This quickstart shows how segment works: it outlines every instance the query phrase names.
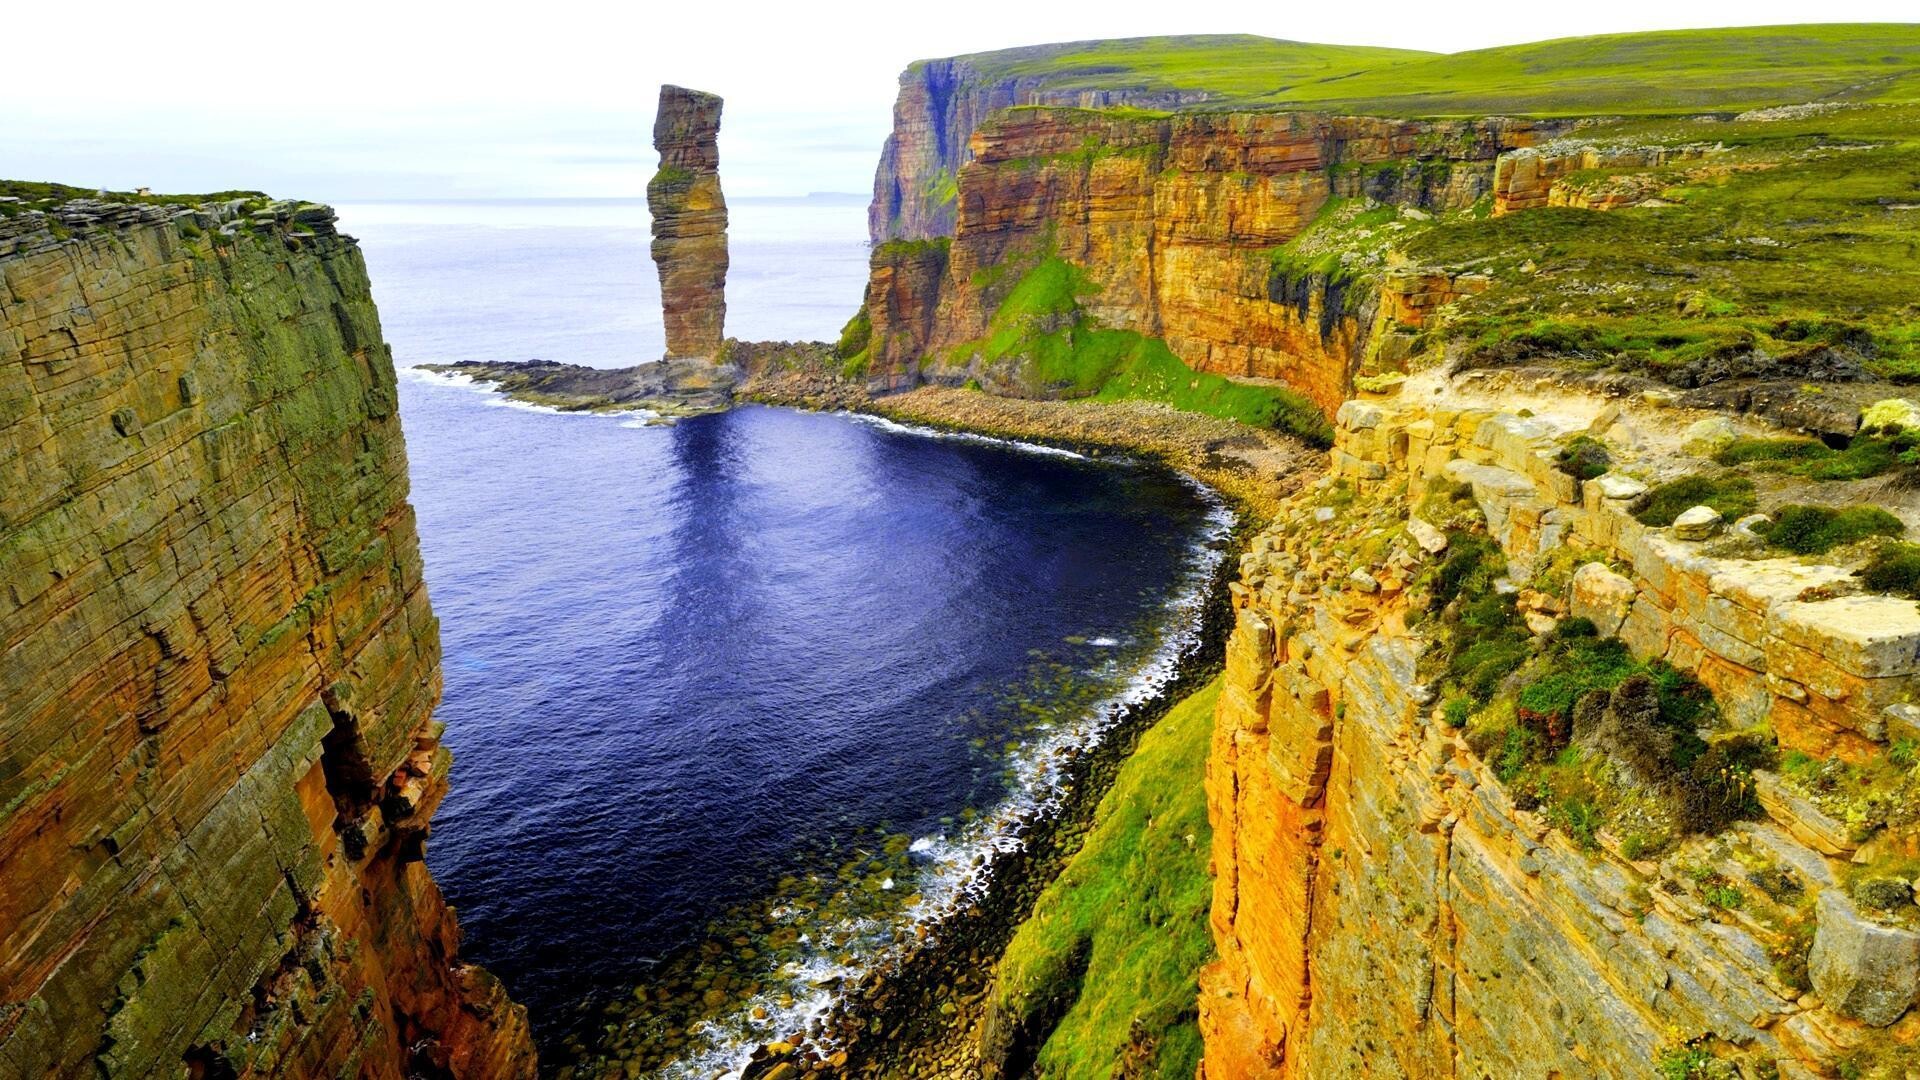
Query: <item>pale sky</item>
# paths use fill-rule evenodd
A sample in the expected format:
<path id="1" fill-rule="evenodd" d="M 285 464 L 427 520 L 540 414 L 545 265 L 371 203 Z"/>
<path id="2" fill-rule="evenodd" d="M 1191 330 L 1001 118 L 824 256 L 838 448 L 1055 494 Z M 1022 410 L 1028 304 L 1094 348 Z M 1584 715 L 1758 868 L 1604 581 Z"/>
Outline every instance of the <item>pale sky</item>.
<path id="1" fill-rule="evenodd" d="M 1611 0 L 1604 4 L 1513 2 L 1479 5 L 1412 0 L 1317 3 L 1236 2 L 965 0 L 753 3 L 689 0 L 616 5 L 565 1 L 455 4 L 357 0 L 292 5 L 216 0 L 186 6 L 95 0 L 79 8 L 48 3 L 15 4 L 5 17 L 4 98 L 0 98 L 0 177 L 186 192 L 241 187 L 327 201 L 446 197 L 624 197 L 641 195 L 656 162 L 649 135 L 658 83 L 675 82 L 723 94 L 722 171 L 728 191 L 742 196 L 866 191 L 889 123 L 898 72 L 913 59 L 1054 41 L 1176 33 L 1249 33 L 1298 40 L 1453 51 L 1563 36 L 1651 29 L 1823 21 L 1912 21 L 1914 0 Z"/>

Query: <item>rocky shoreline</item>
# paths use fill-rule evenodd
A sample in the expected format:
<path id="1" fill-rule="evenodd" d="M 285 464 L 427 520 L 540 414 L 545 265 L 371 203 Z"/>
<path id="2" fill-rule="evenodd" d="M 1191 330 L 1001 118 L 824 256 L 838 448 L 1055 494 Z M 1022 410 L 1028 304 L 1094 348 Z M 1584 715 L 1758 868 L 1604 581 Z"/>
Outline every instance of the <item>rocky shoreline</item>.
<path id="1" fill-rule="evenodd" d="M 814 410 L 859 412 L 909 424 L 1058 446 L 1096 456 L 1116 454 L 1152 458 L 1200 481 L 1232 502 L 1237 512 L 1257 523 L 1269 520 L 1279 501 L 1298 487 L 1304 473 L 1319 469 L 1322 453 L 1283 433 L 1146 401 L 1107 402 L 1003 398 L 972 390 L 933 386 L 878 397 L 833 370 L 833 345 L 819 342 L 745 342 L 729 340 L 718 364 L 691 359 L 654 362 L 616 370 L 538 360 L 496 363 L 469 361 L 421 366 L 422 370 L 471 377 L 516 400 L 569 412 L 651 411 L 665 420 L 724 409 L 738 401 Z"/>
<path id="2" fill-rule="evenodd" d="M 830 1060 L 805 1044 L 775 1043 L 758 1048 L 742 1080 L 786 1080 L 808 1074 L 877 1077 L 907 1076 L 953 1080 L 1004 1075 L 1008 1061 L 1033 1048 L 1005 1022 L 998 1022 L 986 1000 L 997 962 L 1016 929 L 1030 915 L 1041 893 L 1063 871 L 1093 823 L 1094 811 L 1143 734 L 1221 670 L 1233 617 L 1228 586 L 1235 576 L 1246 533 L 1237 529 L 1226 557 L 1220 561 L 1209 584 L 1199 637 L 1179 660 L 1175 674 L 1144 701 L 1117 709 L 1114 725 L 1095 747 L 1068 763 L 1061 809 L 1034 819 L 1019 849 L 1000 855 L 981 899 L 938 925 L 935 932 L 849 992 L 824 1026 Z M 1044 1040 L 1045 1032 L 1023 1033 Z"/>

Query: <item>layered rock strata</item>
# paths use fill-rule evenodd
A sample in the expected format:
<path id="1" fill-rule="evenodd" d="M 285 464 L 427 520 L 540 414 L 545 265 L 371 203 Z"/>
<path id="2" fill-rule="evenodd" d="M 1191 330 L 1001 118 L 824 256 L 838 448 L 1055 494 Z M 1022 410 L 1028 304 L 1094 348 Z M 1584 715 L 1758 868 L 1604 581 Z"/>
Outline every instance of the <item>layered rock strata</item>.
<path id="1" fill-rule="evenodd" d="M 993 112 L 1014 106 L 1048 105 L 1096 108 L 1119 106 L 1167 110 L 1206 102 L 1208 93 L 1197 90 L 1153 90 L 1145 87 L 1093 90 L 1051 87 L 1047 76 L 997 76 L 984 73 L 966 57 L 915 62 L 900 75 L 891 131 L 883 147 L 874 182 L 874 198 L 869 210 L 869 237 L 876 244 L 891 240 L 930 240 L 954 234 L 956 177 L 972 157 L 971 136 Z M 1072 47 L 1055 46 L 1018 51 L 1038 55 Z"/>
<path id="2" fill-rule="evenodd" d="M 421 858 L 432 814 L 446 788 L 449 757 L 431 714 L 440 693 L 439 639 L 422 579 L 391 365 L 359 251 L 323 206 L 241 201 L 199 208 L 83 202 L 0 220 L 0 868 L 0 1075 L 28 1077 L 408 1076 L 531 1077 L 535 1064 L 525 1014 L 487 973 L 460 960 L 458 928 Z"/>
<path id="3" fill-rule="evenodd" d="M 1609 187 L 1591 192 L 1573 183 L 1579 173 L 1598 170 L 1655 169 L 1672 164 L 1704 160 L 1720 148 L 1705 146 L 1647 146 L 1602 148 L 1583 146 L 1579 147 L 1546 147 L 1521 150 L 1500 159 L 1495 173 L 1493 214 L 1500 215 L 1546 206 L 1565 206 L 1604 210 L 1642 203 L 1659 187 L 1650 181 L 1642 184 L 1622 183 L 1633 178 L 1613 178 Z"/>
<path id="4" fill-rule="evenodd" d="M 1865 912 L 1848 894 L 1849 863 L 1913 856 L 1912 828 L 1882 830 L 1866 842 L 1768 772 L 1757 777 L 1765 817 L 1648 858 L 1603 830 L 1589 849 L 1518 798 L 1442 716 L 1421 681 L 1427 634 L 1410 628 L 1412 583 L 1444 556 L 1448 539 L 1412 512 L 1429 491 L 1467 491 L 1519 583 L 1559 551 L 1580 550 L 1569 606 L 1642 659 L 1659 658 L 1707 683 L 1732 727 L 1765 722 L 1786 750 L 1845 760 L 1874 758 L 1907 734 L 1920 681 L 1920 616 L 1911 600 L 1844 593 L 1840 568 L 1792 559 L 1732 557 L 1636 521 L 1626 509 L 1643 485 L 1614 475 L 1583 483 L 1555 468 L 1555 446 L 1578 426 L 1479 409 L 1353 402 L 1341 408 L 1332 486 L 1301 502 L 1245 556 L 1207 780 L 1217 878 L 1212 920 L 1220 957 L 1202 979 L 1205 1076 L 1579 1076 L 1716 1075 L 1821 1077 L 1860 1055 L 1905 1053 L 1920 1036 L 1920 934 Z M 1329 552 L 1374 537 L 1380 560 L 1355 569 Z"/>
<path id="5" fill-rule="evenodd" d="M 718 173 L 717 139 L 723 99 L 710 93 L 668 85 L 661 88 L 653 142 L 660 155 L 660 168 L 647 186 L 653 236 L 652 255 L 659 273 L 667 343 L 666 359 L 713 359 L 719 356 L 724 341 L 725 283 L 729 263 L 726 237 L 727 210 Z"/>
<path id="6" fill-rule="evenodd" d="M 982 338 L 1023 267 L 1055 255 L 1084 269 L 1091 286 L 1083 308 L 1097 323 L 1160 338 L 1192 369 L 1232 376 L 1282 380 L 1331 412 L 1347 398 L 1380 316 L 1379 291 L 1395 292 L 1386 309 L 1393 321 L 1418 323 L 1419 313 L 1447 299 L 1414 276 L 1362 283 L 1339 273 L 1294 268 L 1276 257 L 1279 247 L 1300 234 L 1331 199 L 1360 197 L 1433 211 L 1464 208 L 1492 191 L 1499 155 L 1566 131 L 1566 122 L 1509 120 L 1417 122 L 1293 113 L 1189 113 L 1155 117 L 1061 108 L 1017 108 L 997 114 L 971 135 L 971 161 L 957 173 L 957 220 L 951 241 L 885 243 L 874 251 L 866 309 L 873 325 L 869 386 L 891 390 L 929 379 L 957 384 L 980 376 L 977 357 L 962 345 Z"/>

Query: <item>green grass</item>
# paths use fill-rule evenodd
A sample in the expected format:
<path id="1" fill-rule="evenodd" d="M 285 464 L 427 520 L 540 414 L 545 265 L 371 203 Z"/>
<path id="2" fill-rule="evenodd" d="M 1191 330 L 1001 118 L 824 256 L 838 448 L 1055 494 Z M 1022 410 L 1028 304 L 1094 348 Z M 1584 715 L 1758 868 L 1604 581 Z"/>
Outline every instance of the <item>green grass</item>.
<path id="1" fill-rule="evenodd" d="M 1638 499 L 1633 516 L 1643 524 L 1660 527 L 1669 526 L 1681 514 L 1695 506 L 1704 505 L 1717 510 L 1728 522 L 1754 512 L 1757 502 L 1753 481 L 1738 476 L 1722 474 L 1713 476 L 1689 476 L 1654 487 Z"/>
<path id="2" fill-rule="evenodd" d="M 1281 429 L 1322 447 L 1331 444 L 1331 427 L 1314 404 L 1284 387 L 1239 382 L 1214 374 L 1193 371 L 1160 340 L 1131 331 L 1103 328 L 1084 316 L 1080 305 L 1097 291 L 1081 269 L 1063 258 L 1042 258 L 1019 277 L 997 308 L 984 339 L 959 345 L 947 357 L 949 364 L 963 367 L 976 357 L 1002 383 L 1033 396 L 1153 401 L 1254 426 Z"/>
<path id="3" fill-rule="evenodd" d="M 1836 547 L 1852 543 L 1874 536 L 1899 537 L 1906 530 L 1899 518 L 1877 506 L 1861 505 L 1837 509 L 1823 506 L 1787 505 L 1773 510 L 1771 523 L 1762 527 L 1760 533 L 1771 545 L 1796 554 L 1809 555 L 1823 554 Z"/>
<path id="4" fill-rule="evenodd" d="M 656 192 L 671 194 L 679 194 L 690 190 L 695 180 L 694 173 L 686 168 L 662 165 L 649 182 L 648 187 L 650 193 Z"/>
<path id="5" fill-rule="evenodd" d="M 1219 679 L 1177 705 L 1143 737 L 1100 804 L 1083 847 L 1038 900 L 1033 915 L 1018 929 L 1000 964 L 992 991 L 995 1006 L 1024 1017 L 1064 984 L 1081 988 L 1038 1052 L 1036 1074 L 1106 1078 L 1128 1054 L 1150 1053 L 1144 1076 L 1192 1076 L 1202 1049 L 1197 1024 L 1197 972 L 1213 955 L 1207 920 L 1211 897 L 1210 838 L 1204 791 L 1205 766 Z"/>
<path id="6" fill-rule="evenodd" d="M 1075 42 L 1010 49 L 961 56 L 990 80 L 1043 76 L 1050 87 L 1090 89 L 1204 90 L 1226 101 L 1257 100 L 1282 85 L 1311 84 L 1348 77 L 1357 71 L 1427 57 L 1425 53 L 1384 48 L 1310 44 L 1241 34 L 1154 37 Z"/>
<path id="7" fill-rule="evenodd" d="M 952 241 L 949 236 L 927 239 L 890 239 L 876 246 L 870 256 L 873 262 L 887 262 L 924 256 L 936 252 L 944 252 L 950 249 Z"/>
<path id="8" fill-rule="evenodd" d="M 1920 432 L 1902 431 L 1888 436 L 1864 435 L 1853 438 L 1844 450 L 1835 450 L 1817 441 L 1793 438 L 1766 439 L 1756 438 L 1739 439 L 1715 455 L 1715 460 L 1724 465 L 1752 464 L 1765 471 L 1786 473 L 1816 480 L 1858 480 L 1878 476 L 1899 466 L 1920 464 Z"/>
<path id="9" fill-rule="evenodd" d="M 1668 31 L 1569 38 L 1449 54 L 1295 42 L 1244 35 L 1161 37 L 1066 43 L 962 56 L 988 78 L 1038 77 L 1061 89 L 1201 90 L 1210 94 L 1209 105 L 1314 109 L 1398 116 L 1513 114 L 1677 114 L 1822 100 L 1915 100 L 1920 95 L 1920 26 L 1909 24 L 1829 24 Z"/>
<path id="10" fill-rule="evenodd" d="M 1903 595 L 1920 599 L 1920 544 L 1900 542 L 1886 545 L 1876 552 L 1860 575 L 1866 588 L 1875 592 Z"/>
<path id="11" fill-rule="evenodd" d="M 1583 481 L 1594 479 L 1611 469 L 1611 455 L 1601 441 L 1585 434 L 1576 436 L 1560 449 L 1556 457 L 1556 466 L 1560 471 Z"/>
<path id="12" fill-rule="evenodd" d="M 843 327 L 834 351 L 835 358 L 841 362 L 840 372 L 843 377 L 851 379 L 860 379 L 865 377 L 870 367 L 872 327 L 868 308 L 863 304 Z"/>
<path id="13" fill-rule="evenodd" d="M 98 198 L 113 202 L 171 206 L 199 206 L 207 203 L 244 199 L 250 202 L 265 202 L 269 197 L 258 191 L 236 190 L 196 194 L 140 194 L 135 192 L 107 191 L 49 182 L 0 180 L 0 196 L 18 201 L 0 203 L 0 217 L 12 217 L 26 210 L 47 210 L 75 199 Z"/>
<path id="14" fill-rule="evenodd" d="M 1547 360 L 1639 371 L 1687 388 L 1738 375 L 1823 378 L 1851 369 L 1901 381 L 1920 381 L 1920 214 L 1907 208 L 1920 203 L 1920 107 L 1860 108 L 1772 123 L 1627 122 L 1586 133 L 1600 142 L 1658 143 L 1719 142 L 1731 149 L 1706 161 L 1622 171 L 1655 177 L 1664 203 L 1607 212 L 1548 207 L 1481 220 L 1453 215 L 1403 242 L 1403 252 L 1413 263 L 1473 267 L 1492 278 L 1493 288 L 1460 304 L 1460 318 L 1432 342 L 1458 343 L 1467 363 L 1492 365 Z"/>

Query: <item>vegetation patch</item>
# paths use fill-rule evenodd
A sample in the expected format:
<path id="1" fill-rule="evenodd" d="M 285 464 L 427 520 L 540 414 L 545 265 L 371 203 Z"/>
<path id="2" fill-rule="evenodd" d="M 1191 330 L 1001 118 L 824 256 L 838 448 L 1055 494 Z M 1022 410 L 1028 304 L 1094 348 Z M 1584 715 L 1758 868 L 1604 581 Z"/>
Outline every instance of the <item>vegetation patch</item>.
<path id="1" fill-rule="evenodd" d="M 1194 1073 L 1202 1047 L 1197 1022 L 1197 972 L 1213 955 L 1207 919 L 1211 900 L 1210 837 L 1203 782 L 1214 708 L 1221 687 L 1218 678 L 1178 705 L 1144 735 L 1099 806 L 1083 845 L 1058 879 L 1046 889 L 1006 949 L 991 992 L 992 1007 L 1017 1028 L 1036 1014 L 1058 1018 L 1032 1053 L 1034 1075 L 1106 1076 L 1123 1060 L 1140 1066 L 1135 1075 L 1184 1076 Z"/>
<path id="2" fill-rule="evenodd" d="M 1920 264 L 1912 258 L 1920 217 L 1900 208 L 1920 204 L 1920 107 L 1904 105 L 1827 109 L 1761 121 L 1625 120 L 1582 133 L 1602 146 L 1673 146 L 1711 142 L 1724 148 L 1710 157 L 1655 169 L 1645 203 L 1607 211 L 1548 206 L 1486 219 L 1451 214 L 1399 241 L 1410 263 L 1472 270 L 1488 279 L 1490 288 L 1457 302 L 1457 318 L 1431 330 L 1429 344 L 1444 344 L 1452 360 L 1474 366 L 1539 363 L 1638 372 L 1687 389 L 1747 377 L 1810 382 L 1920 379 Z"/>
<path id="3" fill-rule="evenodd" d="M 0 180 L 0 198 L 19 201 L 0 204 L 0 213 L 16 213 L 22 209 L 47 209 L 75 199 L 102 199 L 110 202 L 191 207 L 213 202 L 240 200 L 263 202 L 269 198 L 265 193 L 247 190 L 232 190 L 199 194 L 160 194 L 101 190 L 48 182 Z"/>
<path id="4" fill-rule="evenodd" d="M 949 236 L 927 239 L 892 239 L 881 243 L 874 248 L 870 258 L 874 263 L 894 263 L 913 258 L 936 254 L 943 255 L 950 250 L 952 241 Z"/>
<path id="5" fill-rule="evenodd" d="M 1573 438 L 1556 454 L 1556 466 L 1560 471 L 1583 481 L 1594 479 L 1609 471 L 1612 464 L 1611 455 L 1601 441 L 1583 433 Z"/>
<path id="6" fill-rule="evenodd" d="M 1756 530 L 1771 545 L 1796 554 L 1809 555 L 1823 554 L 1834 548 L 1875 536 L 1899 536 L 1905 531 L 1901 520 L 1880 507 L 1863 505 L 1841 508 L 1801 505 L 1786 505 L 1774 510 L 1771 521 Z"/>
<path id="7" fill-rule="evenodd" d="M 1294 42 L 1247 35 L 1203 35 L 1091 41 L 974 54 L 963 58 L 986 78 L 1041 77 L 1057 88 L 1205 91 L 1208 105 L 1231 104 L 1404 116 L 1515 114 L 1556 115 L 1671 113 L 1850 98 L 1911 99 L 1912 73 L 1920 62 L 1920 29 L 1888 24 L 1834 24 L 1648 32 L 1562 39 L 1449 54 Z"/>
<path id="8" fill-rule="evenodd" d="M 1695 506 L 1704 505 L 1712 508 L 1730 521 L 1754 512 L 1757 502 L 1753 481 L 1730 473 L 1721 475 L 1689 476 L 1656 486 L 1637 499 L 1632 514 L 1642 524 L 1659 527 L 1669 526 L 1681 514 Z"/>
<path id="9" fill-rule="evenodd" d="M 1153 401 L 1258 427 L 1276 428 L 1323 447 L 1331 444 L 1332 430 L 1317 405 L 1281 386 L 1237 382 L 1215 374 L 1194 372 L 1159 339 L 1099 326 L 1083 313 L 1080 303 L 1097 291 L 1082 270 L 1065 259 L 1043 258 L 1016 281 L 996 310 L 986 338 L 956 347 L 945 359 L 949 366 L 963 369 L 977 360 L 991 376 L 1031 396 Z"/>
<path id="10" fill-rule="evenodd" d="M 846 378 L 855 379 L 864 378 L 869 368 L 872 330 L 871 316 L 863 303 L 843 327 L 835 348 L 835 357 L 842 362 L 841 375 Z"/>
<path id="11" fill-rule="evenodd" d="M 1874 477 L 1899 467 L 1920 465 L 1920 432 L 1902 431 L 1887 433 L 1865 434 L 1852 439 L 1844 449 L 1836 450 L 1819 441 L 1796 438 L 1739 438 L 1714 455 L 1717 462 L 1726 466 L 1749 465 L 1764 471 L 1783 473 L 1821 481 L 1859 480 Z"/>
<path id="12" fill-rule="evenodd" d="M 1875 552 L 1860 573 L 1864 586 L 1874 592 L 1908 596 L 1920 600 L 1920 544 L 1900 542 L 1883 545 Z"/>
<path id="13" fill-rule="evenodd" d="M 1510 587 L 1502 589 L 1506 563 L 1496 542 L 1469 527 L 1451 527 L 1447 558 L 1424 576 L 1426 626 L 1438 645 L 1423 662 L 1440 693 L 1443 722 L 1465 730 L 1468 745 L 1489 765 L 1521 809 L 1537 810 L 1581 846 L 1596 847 L 1603 827 L 1615 834 L 1629 858 L 1651 855 L 1687 833 L 1715 833 L 1733 821 L 1759 813 L 1752 772 L 1772 762 L 1772 741 L 1759 734 L 1711 735 L 1720 715 L 1711 695 L 1696 679 L 1662 662 L 1637 661 L 1620 640 L 1599 638 L 1591 621 L 1565 617 L 1548 638 L 1535 637 L 1520 618 Z M 1429 499 L 1420 512 L 1429 519 L 1447 520 L 1450 508 L 1470 505 L 1471 495 L 1456 491 Z M 1565 567 L 1546 566 L 1536 579 L 1564 589 Z"/>
<path id="14" fill-rule="evenodd" d="M 675 166 L 661 166 L 654 175 L 648 185 L 649 191 L 678 194 L 690 190 L 695 180 L 694 173 L 687 169 Z"/>
<path id="15" fill-rule="evenodd" d="M 1798 751 L 1788 751 L 1780 757 L 1779 772 L 1793 786 L 1829 816 L 1844 824 L 1855 841 L 1864 841 L 1884 826 L 1904 830 L 1920 824 L 1920 771 L 1915 768 L 1915 747 L 1911 742 L 1894 744 L 1885 754 L 1863 763 L 1853 763 L 1837 758 L 1817 758 Z"/>

